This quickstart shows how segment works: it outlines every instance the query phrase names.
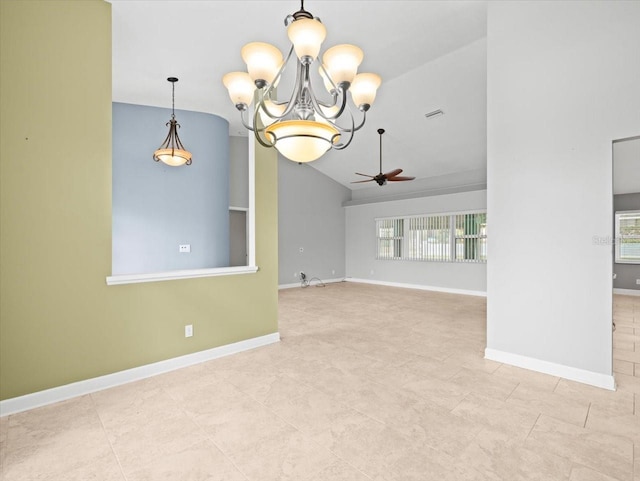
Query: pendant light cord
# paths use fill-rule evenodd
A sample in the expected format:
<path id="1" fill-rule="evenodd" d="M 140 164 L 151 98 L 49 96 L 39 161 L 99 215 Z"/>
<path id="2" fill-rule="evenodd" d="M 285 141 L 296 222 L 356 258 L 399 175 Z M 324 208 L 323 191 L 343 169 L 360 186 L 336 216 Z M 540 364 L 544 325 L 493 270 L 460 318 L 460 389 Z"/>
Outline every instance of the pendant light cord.
<path id="1" fill-rule="evenodd" d="M 380 141 L 379 139 L 380 147 L 380 174 L 382 174 L 382 132 L 380 132 Z"/>
<path id="2" fill-rule="evenodd" d="M 176 120 L 175 119 L 175 82 L 171 82 L 172 84 L 172 119 Z"/>

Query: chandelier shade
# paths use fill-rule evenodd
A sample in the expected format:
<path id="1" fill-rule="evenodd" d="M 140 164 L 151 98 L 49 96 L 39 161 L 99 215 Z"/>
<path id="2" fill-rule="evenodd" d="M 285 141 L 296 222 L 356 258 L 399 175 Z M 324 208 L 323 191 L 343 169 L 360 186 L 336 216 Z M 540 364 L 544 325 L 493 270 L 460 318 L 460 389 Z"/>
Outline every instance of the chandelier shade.
<path id="1" fill-rule="evenodd" d="M 295 52 L 298 58 L 302 61 L 308 61 L 304 59 L 312 61 L 316 59 L 320 51 L 321 45 L 326 37 L 326 28 L 321 22 L 315 19 L 308 19 L 304 18 L 293 22 L 288 27 L 287 32 L 288 36 L 294 47 Z"/>
<path id="2" fill-rule="evenodd" d="M 367 113 L 375 99 L 382 80 L 375 74 L 357 72 L 365 54 L 359 47 L 348 44 L 337 45 L 326 50 L 320 63 L 319 55 L 328 31 L 320 20 L 304 9 L 304 0 L 301 0 L 301 9 L 286 17 L 287 34 L 292 46 L 285 58 L 275 46 L 261 42 L 252 42 L 241 48 L 241 56 L 247 66 L 247 72 L 233 72 L 223 77 L 223 82 L 233 103 L 239 112 L 244 127 L 254 132 L 256 140 L 264 147 L 274 147 L 284 156 L 292 161 L 309 162 L 317 159 L 330 149 L 341 150 L 350 145 L 355 133 L 363 127 Z M 289 63 L 295 63 L 295 79 L 291 90 L 287 95 L 282 88 L 276 89 Z M 248 109 L 255 99 L 253 114 Z M 317 60 L 318 66 L 311 67 Z"/>
<path id="3" fill-rule="evenodd" d="M 241 104 L 250 105 L 253 99 L 255 88 L 256 88 L 254 82 L 249 74 L 245 72 L 233 72 L 226 74 L 223 78 L 223 83 L 228 90 L 230 98 L 235 105 Z"/>
<path id="4" fill-rule="evenodd" d="M 261 80 L 267 84 L 271 84 L 279 71 L 283 63 L 283 58 L 281 52 L 275 47 L 267 43 L 259 42 L 252 42 L 244 46 L 241 51 L 241 55 L 247 66 L 249 75 L 257 85 Z"/>
<path id="5" fill-rule="evenodd" d="M 373 104 L 376 96 L 377 90 L 381 84 L 381 77 L 372 73 L 360 73 L 355 76 L 351 85 L 350 89 L 353 100 L 356 105 L 369 104 L 369 105 Z"/>
<path id="6" fill-rule="evenodd" d="M 343 82 L 351 83 L 356 75 L 358 67 L 362 62 L 364 55 L 363 51 L 354 45 L 344 44 L 334 46 L 326 51 L 323 57 L 323 62 L 328 75 L 334 83 L 338 85 Z"/>
<path id="7" fill-rule="evenodd" d="M 172 113 L 170 121 L 166 124 L 169 128 L 168 135 L 160 146 L 154 153 L 153 160 L 157 162 L 162 162 L 170 166 L 192 165 L 192 154 L 184 148 L 178 134 L 178 129 L 180 126 L 175 118 L 175 84 L 179 79 L 175 77 L 170 77 L 166 80 L 172 83 Z"/>
<path id="8" fill-rule="evenodd" d="M 340 135 L 338 130 L 328 123 L 322 123 L 314 121 L 304 120 L 290 120 L 272 124 L 266 128 L 266 136 L 272 141 L 276 148 L 284 157 L 297 162 L 308 162 L 316 160 L 332 147 L 333 144 L 339 141 Z"/>

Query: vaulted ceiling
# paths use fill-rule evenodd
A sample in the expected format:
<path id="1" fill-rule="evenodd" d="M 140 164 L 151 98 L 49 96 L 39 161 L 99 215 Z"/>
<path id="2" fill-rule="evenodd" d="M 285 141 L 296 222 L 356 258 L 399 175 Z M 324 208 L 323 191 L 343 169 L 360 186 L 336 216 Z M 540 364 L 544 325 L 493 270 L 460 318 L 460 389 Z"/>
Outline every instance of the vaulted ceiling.
<path id="1" fill-rule="evenodd" d="M 351 43 L 361 47 L 366 54 L 360 70 L 381 74 L 383 83 L 363 129 L 357 133 L 352 145 L 343 151 L 332 151 L 311 165 L 349 188 L 358 189 L 371 185 L 349 183 L 359 179 L 353 172 L 378 173 L 378 128 L 384 128 L 383 171 L 401 167 L 405 173 L 424 180 L 449 174 L 480 172 L 486 168 L 486 1 L 349 1 L 307 0 L 304 8 L 322 19 L 329 32 L 321 50 L 340 43 Z M 240 53 L 241 46 L 253 40 L 275 44 L 285 55 L 289 46 L 283 19 L 301 7 L 297 1 L 226 1 L 112 0 L 113 24 L 113 101 L 167 107 L 171 98 L 166 77 L 180 77 L 176 95 L 177 108 L 218 114 L 230 121 L 230 135 L 247 135 L 220 79 L 226 72 L 245 69 Z M 428 121 L 423 114 L 441 108 L 446 115 Z M 410 189 L 408 181 L 401 187 Z"/>

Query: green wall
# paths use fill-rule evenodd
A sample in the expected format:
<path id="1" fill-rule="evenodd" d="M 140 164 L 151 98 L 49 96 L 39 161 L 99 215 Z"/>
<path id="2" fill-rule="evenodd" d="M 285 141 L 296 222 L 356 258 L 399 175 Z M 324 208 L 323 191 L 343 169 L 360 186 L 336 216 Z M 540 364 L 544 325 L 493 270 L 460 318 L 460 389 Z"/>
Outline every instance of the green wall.
<path id="1" fill-rule="evenodd" d="M 258 273 L 254 274 L 106 287 L 105 277 L 111 274 L 111 5 L 102 1 L 29 1 L 1 0 L 0 5 L 0 240 L 0 399 L 6 399 L 270 333 L 277 332 L 277 158 L 274 150 L 256 152 L 256 237 Z M 195 337 L 184 339 L 184 324 L 194 324 Z"/>

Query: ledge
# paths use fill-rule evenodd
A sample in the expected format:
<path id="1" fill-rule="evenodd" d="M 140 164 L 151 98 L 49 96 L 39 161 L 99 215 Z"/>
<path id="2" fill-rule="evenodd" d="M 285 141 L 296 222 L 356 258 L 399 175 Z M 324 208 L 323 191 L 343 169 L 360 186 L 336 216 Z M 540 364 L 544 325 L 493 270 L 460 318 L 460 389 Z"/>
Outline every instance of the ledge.
<path id="1" fill-rule="evenodd" d="M 106 277 L 107 286 L 137 283 L 157 282 L 161 281 L 186 279 L 244 274 L 250 274 L 255 273 L 260 269 L 256 266 L 239 266 L 235 267 L 229 267 L 202 269 L 182 270 L 144 274 L 117 275 Z"/>

